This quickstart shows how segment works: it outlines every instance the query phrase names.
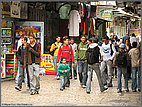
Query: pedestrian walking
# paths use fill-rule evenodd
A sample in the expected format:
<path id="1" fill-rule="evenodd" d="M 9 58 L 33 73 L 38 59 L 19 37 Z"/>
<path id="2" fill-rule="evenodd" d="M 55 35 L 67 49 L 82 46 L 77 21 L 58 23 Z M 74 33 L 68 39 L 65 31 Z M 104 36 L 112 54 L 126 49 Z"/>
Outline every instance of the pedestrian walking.
<path id="1" fill-rule="evenodd" d="M 94 69 L 95 73 L 96 73 L 100 88 L 100 91 L 103 92 L 103 91 L 109 89 L 106 87 L 104 87 L 103 81 L 101 75 L 99 64 L 100 50 L 98 46 L 98 40 L 97 37 L 94 41 L 93 39 L 94 43 L 89 44 L 89 46 L 86 53 L 87 59 L 87 61 L 89 65 L 89 68 L 90 66 L 93 70 L 89 71 L 91 70 L 88 71 L 88 76 L 86 86 L 86 92 L 89 94 L 91 90 L 91 71 L 92 73 Z"/>
<path id="2" fill-rule="evenodd" d="M 131 68 L 131 60 L 129 59 L 127 63 L 128 63 L 127 66 L 128 79 L 129 81 L 131 78 L 132 68 L 131 70 L 132 66 Z M 131 47 L 130 40 L 128 39 L 126 39 L 125 44 L 125 50 L 127 53 L 131 50 L 132 46 Z"/>
<path id="3" fill-rule="evenodd" d="M 24 57 L 25 58 L 24 61 L 24 68 L 26 68 L 26 61 L 28 65 L 28 69 L 30 77 L 30 94 L 33 95 L 36 93 L 39 94 L 40 84 L 40 78 L 39 74 L 40 74 L 39 68 L 40 62 L 40 48 L 39 44 L 35 43 L 35 37 L 34 35 L 30 35 L 29 37 L 30 41 L 30 44 L 25 48 L 25 52 Z M 36 85 L 34 85 L 34 76 L 36 79 Z"/>
<path id="4" fill-rule="evenodd" d="M 60 43 L 61 37 L 60 36 L 56 36 L 56 42 L 52 44 L 50 49 L 50 53 L 52 53 L 53 59 L 54 61 L 55 73 L 57 80 L 59 80 L 59 73 L 57 69 L 57 57 L 59 49 L 62 44 L 61 41 Z"/>
<path id="5" fill-rule="evenodd" d="M 20 64 L 18 57 L 17 53 L 18 54 L 18 50 L 19 48 L 22 44 L 22 42 L 20 42 L 24 39 L 24 35 L 21 35 L 20 38 L 16 43 L 14 49 L 16 49 L 17 52 L 16 51 L 17 62 L 17 74 L 15 79 L 15 83 L 18 83 L 19 74 Z"/>
<path id="6" fill-rule="evenodd" d="M 107 87 L 112 87 L 112 61 L 116 52 L 114 45 L 109 43 L 109 38 L 110 37 L 106 36 L 104 38 L 104 43 L 103 43 L 101 48 L 103 49 L 101 49 L 103 53 L 103 61 L 101 63 L 101 67 L 100 68 L 102 75 L 103 80 L 103 84 L 109 86 Z M 105 74 L 105 69 L 107 66 L 108 74 L 108 82 L 107 82 Z"/>
<path id="7" fill-rule="evenodd" d="M 60 90 L 63 91 L 63 88 L 64 90 L 68 81 L 67 76 L 68 76 L 68 72 L 70 72 L 70 68 L 68 64 L 67 65 L 66 60 L 63 56 L 61 59 L 61 62 L 58 68 L 59 73 L 60 71 L 60 75 L 61 81 Z"/>
<path id="8" fill-rule="evenodd" d="M 18 59 L 20 63 L 19 72 L 18 82 L 18 86 L 17 86 L 14 88 L 20 91 L 21 91 L 22 87 L 22 83 L 24 79 L 24 77 L 26 78 L 27 75 L 27 80 L 28 80 L 27 82 L 29 90 L 30 88 L 30 82 L 28 81 L 30 81 L 29 74 L 28 70 L 27 69 L 28 69 L 26 65 L 26 73 L 26 74 L 28 74 L 24 76 L 24 70 L 25 70 L 24 67 L 24 55 L 25 49 L 27 45 L 27 38 L 25 37 L 21 39 L 22 46 L 20 46 L 17 53 Z"/>
<path id="9" fill-rule="evenodd" d="M 83 88 L 86 88 L 87 75 L 88 71 L 88 65 L 87 60 L 86 53 L 88 46 L 88 42 L 87 44 L 85 35 L 82 35 L 81 37 L 81 41 L 78 46 L 77 48 L 75 60 L 76 60 L 76 66 L 78 63 L 78 71 L 80 83 Z"/>
<path id="10" fill-rule="evenodd" d="M 60 60 L 63 56 L 64 58 L 65 56 L 66 62 L 69 66 L 71 69 L 74 65 L 74 56 L 72 47 L 69 45 L 69 39 L 68 38 L 64 38 L 63 40 L 64 44 L 59 48 L 58 56 L 57 57 L 57 68 L 59 65 Z M 69 87 L 70 85 L 70 80 L 72 77 L 71 76 L 72 72 L 70 68 L 70 72 L 68 72 L 67 78 L 67 82 L 66 86 Z"/>
<path id="11" fill-rule="evenodd" d="M 74 53 L 74 59 L 76 54 L 76 50 L 77 50 L 77 44 L 74 42 L 74 39 L 72 37 L 70 41 L 70 44 L 72 46 L 73 52 Z M 77 79 L 77 67 L 75 63 L 73 68 L 74 79 Z M 72 74 L 71 74 L 72 75 Z M 72 76 L 71 77 L 72 77 Z"/>
<path id="12" fill-rule="evenodd" d="M 117 90 L 118 93 L 122 92 L 122 81 L 121 83 L 122 73 L 124 77 L 124 88 L 126 92 L 129 92 L 128 85 L 128 77 L 127 68 L 128 54 L 124 49 L 125 49 L 125 44 L 123 43 L 121 44 L 120 44 L 119 48 L 120 46 L 120 52 L 116 52 L 115 56 L 114 57 L 113 64 L 117 67 L 118 75 L 117 85 L 118 83 L 117 87 L 118 91 Z"/>
<path id="13" fill-rule="evenodd" d="M 140 51 L 137 47 L 137 42 L 133 42 L 132 44 L 132 48 L 129 52 L 128 54 L 130 55 L 132 68 L 132 91 L 135 92 L 136 92 L 137 87 L 139 92 L 141 89 L 141 75 L 140 64 L 140 60 L 141 56 L 140 55 Z M 137 72 L 138 74 L 138 84 L 137 81 Z"/>

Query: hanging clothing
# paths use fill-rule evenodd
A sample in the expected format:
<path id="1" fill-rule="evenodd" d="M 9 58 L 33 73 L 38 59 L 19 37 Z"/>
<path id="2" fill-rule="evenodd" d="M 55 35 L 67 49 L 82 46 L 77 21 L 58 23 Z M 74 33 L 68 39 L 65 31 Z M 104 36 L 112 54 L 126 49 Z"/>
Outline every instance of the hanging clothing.
<path id="1" fill-rule="evenodd" d="M 69 36 L 79 36 L 79 23 L 81 23 L 81 19 L 78 11 L 77 10 L 73 10 L 70 12 L 69 19 L 69 26 L 68 24 L 69 32 Z"/>
<path id="2" fill-rule="evenodd" d="M 91 17 L 90 28 L 91 35 L 94 35 L 95 27 L 95 20 L 96 19 L 92 18 Z"/>

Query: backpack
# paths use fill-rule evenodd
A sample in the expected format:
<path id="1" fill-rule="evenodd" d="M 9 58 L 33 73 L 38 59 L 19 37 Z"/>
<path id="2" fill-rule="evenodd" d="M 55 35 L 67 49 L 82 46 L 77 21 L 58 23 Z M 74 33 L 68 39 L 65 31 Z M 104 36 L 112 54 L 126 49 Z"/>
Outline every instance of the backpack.
<path id="1" fill-rule="evenodd" d="M 56 49 L 55 49 L 51 52 L 48 53 L 52 55 L 50 56 L 54 56 L 54 53 Z M 56 46 L 55 42 L 54 45 Z"/>
<path id="2" fill-rule="evenodd" d="M 112 44 L 110 44 L 111 52 L 111 57 L 113 55 Z"/>
<path id="3" fill-rule="evenodd" d="M 116 58 L 116 65 L 119 67 L 126 67 L 127 65 L 127 57 L 125 53 L 126 52 L 122 52 L 120 51 Z"/>
<path id="4" fill-rule="evenodd" d="M 99 61 L 99 47 L 97 46 L 93 48 L 91 48 L 89 47 L 86 52 L 87 62 L 87 63 L 91 65 L 95 63 L 98 63 Z"/>

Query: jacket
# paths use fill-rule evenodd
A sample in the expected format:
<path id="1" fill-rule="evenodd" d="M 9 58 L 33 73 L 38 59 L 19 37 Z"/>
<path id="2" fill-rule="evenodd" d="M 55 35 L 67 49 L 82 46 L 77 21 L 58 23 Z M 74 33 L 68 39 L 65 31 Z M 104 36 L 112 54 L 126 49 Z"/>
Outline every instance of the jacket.
<path id="1" fill-rule="evenodd" d="M 63 77 L 67 76 L 67 73 L 70 72 L 70 66 L 69 68 L 68 64 L 63 65 L 65 64 L 60 64 L 58 68 L 59 73 L 60 71 L 60 76 L 65 76 Z M 61 73 L 63 72 L 61 71 L 64 71 L 67 70 L 68 72 Z"/>
<path id="2" fill-rule="evenodd" d="M 59 62 L 60 58 L 65 57 L 66 61 L 70 61 L 74 62 L 74 57 L 73 50 L 71 46 L 70 47 L 68 46 L 70 45 L 66 46 L 63 44 L 59 49 L 58 55 L 57 58 L 57 64 Z M 62 46 L 62 51 L 61 49 Z"/>
<path id="3" fill-rule="evenodd" d="M 140 67 L 140 58 L 141 60 L 140 51 L 138 48 L 132 48 L 129 52 L 128 54 L 130 55 L 131 63 L 132 67 Z"/>
<path id="4" fill-rule="evenodd" d="M 24 55 L 25 49 L 22 48 L 24 48 L 23 45 L 19 47 L 18 50 L 17 55 L 18 59 L 20 62 L 20 64 L 24 65 Z"/>
<path id="5" fill-rule="evenodd" d="M 87 60 L 86 53 L 88 47 L 88 43 L 86 41 L 85 44 L 82 44 L 82 41 L 77 47 L 75 60 L 77 61 L 80 60 Z"/>
<path id="6" fill-rule="evenodd" d="M 32 49 L 30 45 L 28 44 L 26 48 L 25 47 L 24 61 L 24 67 L 26 67 L 26 62 L 27 60 L 27 64 L 30 65 L 32 64 L 31 52 L 32 53 L 35 55 L 35 62 L 36 64 L 40 64 L 40 48 L 39 44 L 36 43 L 35 46 L 36 44 L 36 50 Z"/>

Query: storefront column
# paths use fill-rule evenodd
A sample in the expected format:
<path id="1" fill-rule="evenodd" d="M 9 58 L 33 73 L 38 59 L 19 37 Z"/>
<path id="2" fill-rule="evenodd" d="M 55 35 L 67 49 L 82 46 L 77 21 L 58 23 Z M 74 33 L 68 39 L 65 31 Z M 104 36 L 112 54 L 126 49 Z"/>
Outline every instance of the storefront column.
<path id="1" fill-rule="evenodd" d="M 119 23 L 119 38 L 121 38 L 121 23 Z"/>

